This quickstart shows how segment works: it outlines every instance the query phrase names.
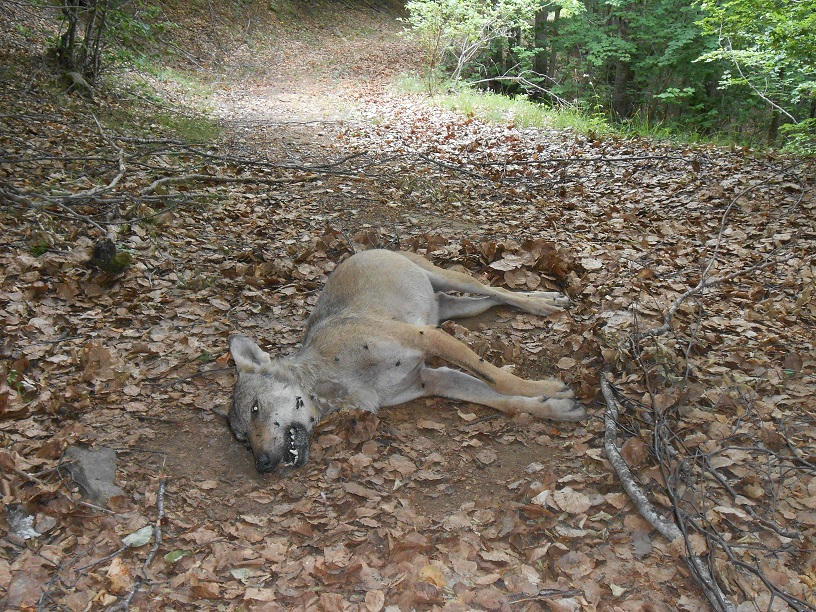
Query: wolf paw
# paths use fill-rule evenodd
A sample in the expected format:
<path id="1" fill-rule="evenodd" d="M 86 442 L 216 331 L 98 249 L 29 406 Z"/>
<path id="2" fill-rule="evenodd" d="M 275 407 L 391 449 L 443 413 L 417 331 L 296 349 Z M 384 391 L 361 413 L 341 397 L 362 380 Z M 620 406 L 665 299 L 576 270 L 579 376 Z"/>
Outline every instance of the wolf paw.
<path id="1" fill-rule="evenodd" d="M 560 308 L 569 308 L 571 303 L 568 297 L 558 292 L 522 292 L 522 294 L 532 299 L 544 302 L 548 305 Z"/>
<path id="2" fill-rule="evenodd" d="M 529 395 L 534 396 L 541 396 L 557 398 L 572 398 L 574 395 L 573 391 L 564 383 L 560 380 L 556 378 L 551 378 L 537 381 L 536 392 Z"/>
<path id="3" fill-rule="evenodd" d="M 578 421 L 585 420 L 587 416 L 586 409 L 572 398 L 559 398 L 548 395 L 536 397 L 518 397 L 512 398 L 508 406 L 510 413 L 524 412 L 540 418 L 544 418 L 562 421 Z"/>
<path id="4" fill-rule="evenodd" d="M 537 315 L 545 316 L 570 307 L 570 299 L 560 293 L 550 292 L 527 292 L 525 293 L 517 293 L 520 297 L 512 304 L 525 311 Z"/>
<path id="5" fill-rule="evenodd" d="M 555 420 L 570 421 L 581 421 L 586 419 L 587 415 L 585 407 L 571 399 L 548 398 L 541 398 L 541 402 L 546 412 L 544 416 Z"/>

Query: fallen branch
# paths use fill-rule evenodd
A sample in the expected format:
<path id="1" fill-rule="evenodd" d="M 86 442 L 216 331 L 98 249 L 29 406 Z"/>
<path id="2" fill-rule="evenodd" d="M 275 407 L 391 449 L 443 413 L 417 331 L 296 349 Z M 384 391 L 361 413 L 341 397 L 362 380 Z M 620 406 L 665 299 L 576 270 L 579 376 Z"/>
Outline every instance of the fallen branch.
<path id="1" fill-rule="evenodd" d="M 543 589 L 533 596 L 521 596 L 517 599 L 510 598 L 510 604 L 526 603 L 536 601 L 542 601 L 556 599 L 569 598 L 584 595 L 583 591 L 576 589 L 561 590 L 555 589 Z"/>
<path id="2" fill-rule="evenodd" d="M 148 186 L 142 189 L 140 193 L 144 196 L 151 194 L 159 187 L 165 185 L 194 181 L 215 183 L 222 184 L 263 184 L 267 185 L 280 184 L 287 184 L 315 180 L 319 177 L 314 174 L 302 177 L 274 178 L 244 177 L 228 177 L 203 174 L 185 174 L 185 175 L 166 177 L 156 180 Z"/>
<path id="3" fill-rule="evenodd" d="M 164 495 L 166 483 L 166 477 L 160 477 L 156 503 L 157 509 L 157 517 L 154 525 L 153 534 L 153 545 L 142 565 L 142 570 L 141 575 L 135 578 L 133 586 L 125 599 L 109 609 L 109 612 L 113 612 L 121 610 L 128 611 L 130 605 L 138 592 L 145 583 L 149 582 L 147 575 L 148 568 L 154 559 L 162 543 L 162 524 L 165 515 L 164 506 Z"/>
<path id="4" fill-rule="evenodd" d="M 734 196 L 723 212 L 713 252 L 707 263 L 703 266 L 700 279 L 697 285 L 684 293 L 676 299 L 664 315 L 663 324 L 659 327 L 632 334 L 633 343 L 648 337 L 653 337 L 665 334 L 670 331 L 673 318 L 682 303 L 690 297 L 699 294 L 707 288 L 735 279 L 748 273 L 762 269 L 781 261 L 772 258 L 776 255 L 777 251 L 771 252 L 760 262 L 750 267 L 738 270 L 720 277 L 707 277 L 718 257 L 730 213 L 738 201 L 757 188 L 768 183 L 772 177 L 769 177 L 765 180 L 754 184 Z M 800 203 L 804 195 L 805 187 L 800 183 L 802 190 L 796 204 Z M 787 173 L 788 169 L 782 169 L 773 176 L 776 176 Z M 790 215 L 795 209 L 793 205 L 790 210 L 786 212 L 786 216 Z"/>
<path id="5" fill-rule="evenodd" d="M 575 109 L 576 105 L 557 95 L 551 90 L 531 81 L 530 78 L 546 79 L 552 81 L 555 86 L 559 83 L 550 77 L 531 70 L 523 70 L 515 75 L 509 73 L 519 66 L 515 66 L 504 73 L 504 75 L 486 78 L 468 82 L 469 85 L 476 85 L 484 83 L 490 83 L 498 81 L 515 83 L 525 88 L 528 92 L 532 91 L 549 96 L 554 101 L 562 107 Z"/>
<path id="6" fill-rule="evenodd" d="M 619 416 L 619 405 L 611 385 L 604 375 L 600 379 L 601 390 L 607 406 L 604 415 L 604 447 L 606 454 L 624 489 L 640 514 L 667 540 L 673 541 L 683 537 L 688 555 L 684 559 L 698 580 L 706 597 L 715 609 L 730 612 L 736 612 L 736 607 L 724 594 L 705 563 L 694 552 L 687 535 L 672 521 L 661 515 L 654 507 L 638 484 L 617 447 L 617 428 Z"/>
<path id="7" fill-rule="evenodd" d="M 763 261 L 748 268 L 737 270 L 729 274 L 719 277 L 706 278 L 703 276 L 696 286 L 688 290 L 677 298 L 665 313 L 662 325 L 640 332 L 633 333 L 631 337 L 633 342 L 637 342 L 645 338 L 659 336 L 668 333 L 672 328 L 672 324 L 673 318 L 680 307 L 688 298 L 700 294 L 706 289 L 735 279 L 751 272 L 763 269 L 781 262 L 781 260 L 771 259 L 773 253 L 766 257 Z"/>

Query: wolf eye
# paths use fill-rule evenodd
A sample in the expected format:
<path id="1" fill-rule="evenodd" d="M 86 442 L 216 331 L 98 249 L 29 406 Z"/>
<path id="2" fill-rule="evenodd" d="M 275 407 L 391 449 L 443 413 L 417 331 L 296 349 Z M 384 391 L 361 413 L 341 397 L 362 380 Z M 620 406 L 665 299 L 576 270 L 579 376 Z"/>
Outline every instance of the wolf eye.
<path id="1" fill-rule="evenodd" d="M 252 404 L 251 409 L 251 413 L 253 416 L 258 414 L 259 412 L 259 406 L 257 402 L 256 402 Z"/>

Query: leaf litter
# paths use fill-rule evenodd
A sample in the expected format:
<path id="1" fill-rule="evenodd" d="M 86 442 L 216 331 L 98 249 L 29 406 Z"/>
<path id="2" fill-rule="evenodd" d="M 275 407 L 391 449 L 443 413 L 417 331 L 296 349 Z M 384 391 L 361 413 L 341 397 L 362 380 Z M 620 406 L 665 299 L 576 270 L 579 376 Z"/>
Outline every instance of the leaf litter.
<path id="1" fill-rule="evenodd" d="M 791 607 L 763 579 L 806 605 L 816 605 L 816 504 L 814 404 L 814 212 L 812 164 L 714 148 L 596 137 L 494 124 L 429 106 L 422 98 L 392 95 L 373 77 L 367 87 L 300 81 L 298 98 L 240 83 L 218 94 L 241 102 L 215 109 L 225 129 L 222 141 L 194 144 L 163 138 L 140 139 L 108 125 L 100 131 L 87 107 L 70 101 L 62 108 L 6 90 L 9 113 L 3 116 L 0 305 L 4 331 L 0 351 L 0 462 L 5 511 L 0 570 L 6 607 L 53 609 L 176 608 L 369 610 L 399 609 L 572 610 L 702 609 L 706 601 L 683 562 L 687 548 L 659 537 L 622 492 L 604 453 L 600 376 L 612 379 L 626 406 L 617 436 L 623 455 L 662 514 L 690 516 L 690 547 L 710 556 L 725 592 L 745 610 Z M 372 414 L 349 412 L 320 424 L 308 466 L 285 477 L 257 475 L 248 452 L 232 438 L 218 411 L 227 407 L 233 378 L 225 340 L 236 329 L 277 353 L 294 349 L 326 274 L 354 250 L 372 247 L 410 249 L 496 285 L 522 290 L 561 290 L 572 296 L 573 309 L 545 319 L 503 310 L 443 326 L 486 358 L 523 376 L 559 375 L 596 414 L 586 425 L 559 425 L 434 398 Z M 127 492 L 100 508 L 82 501 L 59 461 L 70 444 L 112 447 L 120 457 L 116 483 Z M 133 264 L 119 275 L 86 268 L 96 234 L 82 218 L 114 225 L 118 245 L 133 255 Z M 312 129 L 283 123 L 299 116 L 320 97 L 342 96 L 349 111 Z M 709 272 L 720 277 L 747 270 L 680 301 L 666 334 L 643 335 L 663 324 L 670 307 L 702 279 Z M 116 189 L 82 200 L 68 196 L 112 182 L 120 150 L 130 172 Z M 26 518 L 36 536 L 13 530 L 9 507 Z M 365 66 L 372 49 L 357 45 L 344 61 Z M 377 39 L 390 58 L 405 41 Z M 668 446 L 654 442 L 666 430 L 673 434 Z"/>

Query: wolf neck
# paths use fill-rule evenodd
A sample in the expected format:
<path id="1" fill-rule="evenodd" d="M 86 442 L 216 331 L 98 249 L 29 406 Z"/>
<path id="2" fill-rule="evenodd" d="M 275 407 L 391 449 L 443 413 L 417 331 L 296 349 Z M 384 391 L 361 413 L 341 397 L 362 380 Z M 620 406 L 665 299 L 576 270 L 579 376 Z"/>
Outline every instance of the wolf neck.
<path id="1" fill-rule="evenodd" d="M 360 409 L 372 412 L 377 412 L 379 405 L 375 390 L 362 386 L 349 384 L 357 380 L 352 377 L 345 376 L 332 360 L 322 359 L 312 351 L 297 350 L 292 356 L 280 360 L 282 368 L 286 368 L 297 383 L 316 405 L 320 419 L 340 409 Z"/>
<path id="2" fill-rule="evenodd" d="M 320 361 L 308 352 L 298 350 L 292 355 L 277 360 L 278 367 L 300 387 L 305 395 L 309 397 L 315 407 L 318 422 L 330 414 L 345 407 L 342 403 L 337 401 L 337 394 L 332 381 L 325 376 L 326 369 L 322 367 Z"/>

